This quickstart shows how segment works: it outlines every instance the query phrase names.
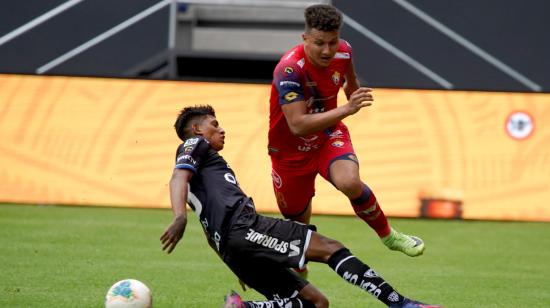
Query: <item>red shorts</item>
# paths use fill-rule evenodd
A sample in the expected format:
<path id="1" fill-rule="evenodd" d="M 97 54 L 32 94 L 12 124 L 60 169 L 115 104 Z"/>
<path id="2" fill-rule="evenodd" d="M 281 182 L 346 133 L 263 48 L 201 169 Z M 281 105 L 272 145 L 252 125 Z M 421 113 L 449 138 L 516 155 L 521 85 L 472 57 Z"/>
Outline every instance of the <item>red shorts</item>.
<path id="1" fill-rule="evenodd" d="M 340 123 L 333 134 L 325 141 L 317 151 L 308 152 L 304 159 L 297 162 L 296 160 L 285 160 L 284 153 L 277 153 L 277 155 L 271 155 L 272 165 L 272 174 L 273 186 L 279 209 L 284 216 L 296 216 L 301 214 L 306 210 L 309 203 L 315 192 L 315 179 L 318 173 L 328 181 L 331 182 L 329 169 L 332 162 L 342 159 L 352 160 L 357 163 L 350 136 L 346 126 Z"/>

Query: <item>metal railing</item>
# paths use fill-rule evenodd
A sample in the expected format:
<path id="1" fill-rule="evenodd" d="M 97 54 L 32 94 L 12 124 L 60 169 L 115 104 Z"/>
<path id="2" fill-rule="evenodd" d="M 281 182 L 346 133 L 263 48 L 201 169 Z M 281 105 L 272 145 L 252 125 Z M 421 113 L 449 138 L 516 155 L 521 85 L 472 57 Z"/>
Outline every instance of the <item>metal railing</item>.
<path id="1" fill-rule="evenodd" d="M 35 70 L 36 74 L 43 74 L 96 45 L 164 8 L 170 5 L 170 10 L 168 24 L 168 32 L 167 49 L 169 56 L 169 66 L 175 65 L 173 59 L 176 46 L 176 32 L 178 5 L 184 4 L 195 5 L 212 5 L 246 7 L 259 7 L 298 8 L 302 9 L 310 5 L 318 3 L 330 3 L 330 1 L 263 0 L 162 0 L 104 32 L 40 66 Z M 527 77 L 479 47 L 415 6 L 405 0 L 393 0 L 394 2 L 468 50 L 533 91 L 540 92 L 542 87 Z M 444 88 L 453 89 L 453 84 L 427 67 L 384 39 L 358 22 L 345 15 L 344 22 L 352 28 L 371 40 L 397 57 Z M 0 37 L 0 47 L 21 35 L 79 4 L 85 0 L 70 0 L 35 18 Z M 171 71 L 175 71 L 172 66 Z"/>

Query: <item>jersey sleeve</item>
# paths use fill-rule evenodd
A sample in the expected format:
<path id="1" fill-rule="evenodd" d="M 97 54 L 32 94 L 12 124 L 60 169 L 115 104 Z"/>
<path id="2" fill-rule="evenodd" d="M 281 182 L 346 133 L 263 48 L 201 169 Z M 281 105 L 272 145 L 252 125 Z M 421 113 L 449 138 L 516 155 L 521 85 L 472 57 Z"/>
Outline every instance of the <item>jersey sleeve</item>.
<path id="1" fill-rule="evenodd" d="M 304 87 L 302 73 L 303 75 L 302 69 L 298 66 L 290 63 L 280 62 L 274 72 L 274 84 L 278 93 L 278 101 L 280 105 L 301 101 L 305 100 L 304 91 Z"/>
<path id="2" fill-rule="evenodd" d="M 207 153 L 210 147 L 210 145 L 204 138 L 200 137 L 188 138 L 183 144 L 181 144 L 178 148 L 176 155 L 176 161 L 175 168 L 180 169 L 186 169 L 190 170 L 194 173 L 196 173 L 201 163 L 202 159 Z"/>

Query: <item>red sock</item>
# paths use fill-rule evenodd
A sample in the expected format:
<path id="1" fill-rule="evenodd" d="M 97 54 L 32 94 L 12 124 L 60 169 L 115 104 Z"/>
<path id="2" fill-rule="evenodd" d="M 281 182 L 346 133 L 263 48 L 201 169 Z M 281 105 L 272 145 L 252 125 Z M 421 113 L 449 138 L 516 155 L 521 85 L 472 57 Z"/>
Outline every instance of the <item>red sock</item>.
<path id="1" fill-rule="evenodd" d="M 374 194 L 366 184 L 361 194 L 357 199 L 350 200 L 354 210 L 357 216 L 366 222 L 371 228 L 375 230 L 379 237 L 384 237 L 390 234 L 391 229 L 384 213 L 380 207 Z"/>

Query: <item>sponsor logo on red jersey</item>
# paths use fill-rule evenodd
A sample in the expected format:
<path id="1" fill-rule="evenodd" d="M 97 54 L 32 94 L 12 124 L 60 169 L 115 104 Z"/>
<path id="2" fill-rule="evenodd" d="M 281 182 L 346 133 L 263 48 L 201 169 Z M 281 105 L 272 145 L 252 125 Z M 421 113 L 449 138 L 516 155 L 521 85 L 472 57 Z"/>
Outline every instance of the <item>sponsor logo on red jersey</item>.
<path id="1" fill-rule="evenodd" d="M 292 67 L 288 66 L 284 68 L 284 71 L 286 75 L 291 75 L 294 71 L 294 69 Z"/>
<path id="2" fill-rule="evenodd" d="M 298 96 L 299 95 L 295 92 L 288 92 L 284 97 L 286 101 L 290 102 L 297 98 Z"/>

